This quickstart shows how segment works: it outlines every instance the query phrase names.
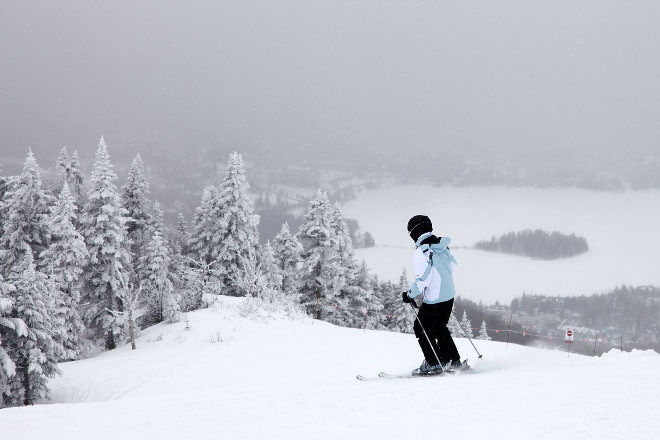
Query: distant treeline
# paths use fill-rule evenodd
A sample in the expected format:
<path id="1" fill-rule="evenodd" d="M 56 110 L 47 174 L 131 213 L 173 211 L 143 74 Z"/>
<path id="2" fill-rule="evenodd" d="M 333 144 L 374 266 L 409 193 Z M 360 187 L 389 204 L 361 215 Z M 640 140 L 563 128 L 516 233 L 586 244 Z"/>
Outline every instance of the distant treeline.
<path id="1" fill-rule="evenodd" d="M 520 322 L 515 319 L 509 319 L 509 308 L 498 304 L 499 312 L 494 312 L 483 305 L 461 297 L 456 297 L 454 304 L 454 314 L 459 320 L 464 312 L 465 312 L 471 321 L 472 326 L 472 330 L 475 334 L 479 331 L 481 323 L 485 322 L 488 330 L 488 334 L 494 341 L 507 342 L 523 345 L 531 345 L 538 339 L 534 337 L 523 333 L 523 328 Z M 495 332 L 496 328 L 501 331 Z M 511 332 L 504 331 L 505 330 L 511 330 Z"/>
<path id="2" fill-rule="evenodd" d="M 531 229 L 518 232 L 511 232 L 503 235 L 498 238 L 493 237 L 488 241 L 480 241 L 475 244 L 476 248 L 481 250 L 492 251 L 525 256 L 537 259 L 551 260 L 570 257 L 584 253 L 588 251 L 589 247 L 585 238 L 576 236 L 575 234 L 566 235 L 556 231 L 549 233 L 540 229 L 532 230 Z"/>
<path id="3" fill-rule="evenodd" d="M 505 341 L 525 345 L 540 345 L 546 347 L 557 347 L 565 349 L 564 336 L 566 328 L 572 329 L 575 335 L 575 340 L 570 349 L 574 352 L 591 355 L 603 353 L 613 347 L 622 347 L 627 351 L 634 349 L 652 349 L 660 353 L 660 287 L 650 286 L 633 287 L 624 285 L 610 292 L 588 296 L 566 297 L 524 294 L 512 301 L 510 307 L 497 303 L 493 306 L 486 306 L 457 296 L 454 305 L 454 314 L 460 318 L 465 310 L 472 323 L 473 332 L 478 331 L 480 322 L 484 321 L 488 329 L 488 334 L 494 341 Z"/>
<path id="4" fill-rule="evenodd" d="M 562 323 L 596 330 L 600 332 L 610 333 L 610 336 L 624 336 L 627 340 L 651 345 L 660 343 L 660 288 L 651 286 L 631 287 L 624 285 L 609 293 L 575 297 L 552 297 L 536 295 L 524 295 L 518 299 L 514 299 L 511 304 L 511 310 L 514 315 L 524 314 L 547 320 L 551 317 L 552 325 L 559 327 Z"/>

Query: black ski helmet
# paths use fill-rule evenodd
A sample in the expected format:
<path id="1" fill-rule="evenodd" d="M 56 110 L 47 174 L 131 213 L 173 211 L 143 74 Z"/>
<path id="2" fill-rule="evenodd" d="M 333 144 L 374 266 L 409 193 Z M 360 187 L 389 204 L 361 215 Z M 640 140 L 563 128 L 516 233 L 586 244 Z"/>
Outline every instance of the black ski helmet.
<path id="1" fill-rule="evenodd" d="M 432 232 L 433 229 L 431 221 L 429 217 L 424 215 L 414 215 L 408 222 L 407 228 L 409 236 L 416 242 L 421 235 L 427 232 Z"/>

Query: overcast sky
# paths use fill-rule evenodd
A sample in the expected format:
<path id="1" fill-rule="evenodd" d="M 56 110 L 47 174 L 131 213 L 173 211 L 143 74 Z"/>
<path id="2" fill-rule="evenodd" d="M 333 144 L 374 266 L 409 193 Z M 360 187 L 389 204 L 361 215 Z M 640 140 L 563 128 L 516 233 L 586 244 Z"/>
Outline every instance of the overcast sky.
<path id="1" fill-rule="evenodd" d="M 85 1 L 3 1 L 0 6 L 0 159 L 24 157 L 30 145 L 41 162 L 53 161 L 63 144 L 79 150 L 82 159 L 90 160 L 102 133 L 110 145 L 129 151 L 144 145 L 183 149 L 216 146 L 244 151 L 259 149 L 314 152 L 391 151 L 404 155 L 412 148 L 450 148 L 542 156 L 548 152 L 617 147 L 623 152 L 660 148 L 660 2 L 656 0 L 555 0 L 549 1 L 509 0 L 487 1 L 315 0 Z"/>

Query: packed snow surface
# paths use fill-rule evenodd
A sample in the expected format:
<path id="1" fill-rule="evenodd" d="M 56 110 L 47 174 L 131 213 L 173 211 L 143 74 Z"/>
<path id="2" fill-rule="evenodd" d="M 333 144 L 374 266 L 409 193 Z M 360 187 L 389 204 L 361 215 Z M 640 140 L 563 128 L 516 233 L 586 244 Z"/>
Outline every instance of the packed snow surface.
<path id="1" fill-rule="evenodd" d="M 211 308 L 188 314 L 186 320 L 173 324 L 161 324 L 143 331 L 133 352 L 128 345 L 91 359 L 62 364 L 63 376 L 51 381 L 51 403 L 0 410 L 1 439 L 113 439 L 402 439 L 406 438 L 607 439 L 657 439 L 660 435 L 660 356 L 652 352 L 623 353 L 613 350 L 597 358 L 492 342 L 474 341 L 484 358 L 479 361 L 468 340 L 457 339 L 458 348 L 474 367 L 474 373 L 454 376 L 362 382 L 355 379 L 356 374 L 375 376 L 381 371 L 404 372 L 416 367 L 421 358 L 414 335 L 342 328 L 307 318 L 245 318 L 240 315 L 242 299 L 221 297 Z"/>
<path id="2" fill-rule="evenodd" d="M 660 272 L 657 267 L 657 251 L 660 247 L 658 224 L 660 217 L 660 190 L 603 192 L 575 189 L 549 189 L 494 187 L 467 187 L 401 186 L 362 191 L 342 208 L 346 217 L 357 219 L 362 230 L 370 232 L 376 241 L 376 248 L 361 249 L 356 252 L 381 279 L 397 281 L 405 268 L 410 279 L 414 245 L 407 235 L 406 226 L 409 218 L 417 214 L 426 214 L 432 219 L 435 233 L 452 238 L 452 251 L 459 263 L 455 273 L 458 296 L 490 304 L 499 301 L 506 304 L 523 293 L 568 296 L 608 292 L 621 285 L 660 285 Z M 568 259 L 546 261 L 471 249 L 475 242 L 526 229 L 541 229 L 586 237 L 590 249 L 587 253 Z"/>

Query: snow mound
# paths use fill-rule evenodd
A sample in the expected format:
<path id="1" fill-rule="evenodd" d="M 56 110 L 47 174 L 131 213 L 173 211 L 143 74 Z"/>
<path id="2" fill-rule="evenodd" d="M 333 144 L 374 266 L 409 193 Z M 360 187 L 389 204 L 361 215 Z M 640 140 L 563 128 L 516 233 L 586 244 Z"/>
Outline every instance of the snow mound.
<path id="1" fill-rule="evenodd" d="M 183 439 L 249 439 L 265 437 L 275 439 L 387 439 L 420 438 L 441 432 L 447 437 L 530 439 L 535 438 L 619 438 L 633 434 L 636 439 L 658 438 L 660 423 L 655 413 L 660 392 L 660 355 L 640 350 L 625 354 L 614 350 L 597 359 L 558 351 L 548 351 L 497 342 L 474 341 L 484 358 L 479 360 L 467 339 L 456 340 L 461 355 L 469 358 L 475 374 L 408 380 L 356 381 L 355 375 L 375 376 L 379 371 L 404 372 L 416 367 L 422 358 L 414 336 L 377 331 L 342 328 L 308 318 L 286 319 L 275 317 L 243 318 L 244 299 L 222 297 L 211 308 L 188 314 L 179 323 L 158 325 L 143 331 L 137 341 L 137 351 L 124 346 L 94 358 L 61 365 L 64 375 L 51 381 L 51 404 L 2 410 L 0 421 L 1 438 L 18 439 L 52 438 L 57 439 Z"/>

